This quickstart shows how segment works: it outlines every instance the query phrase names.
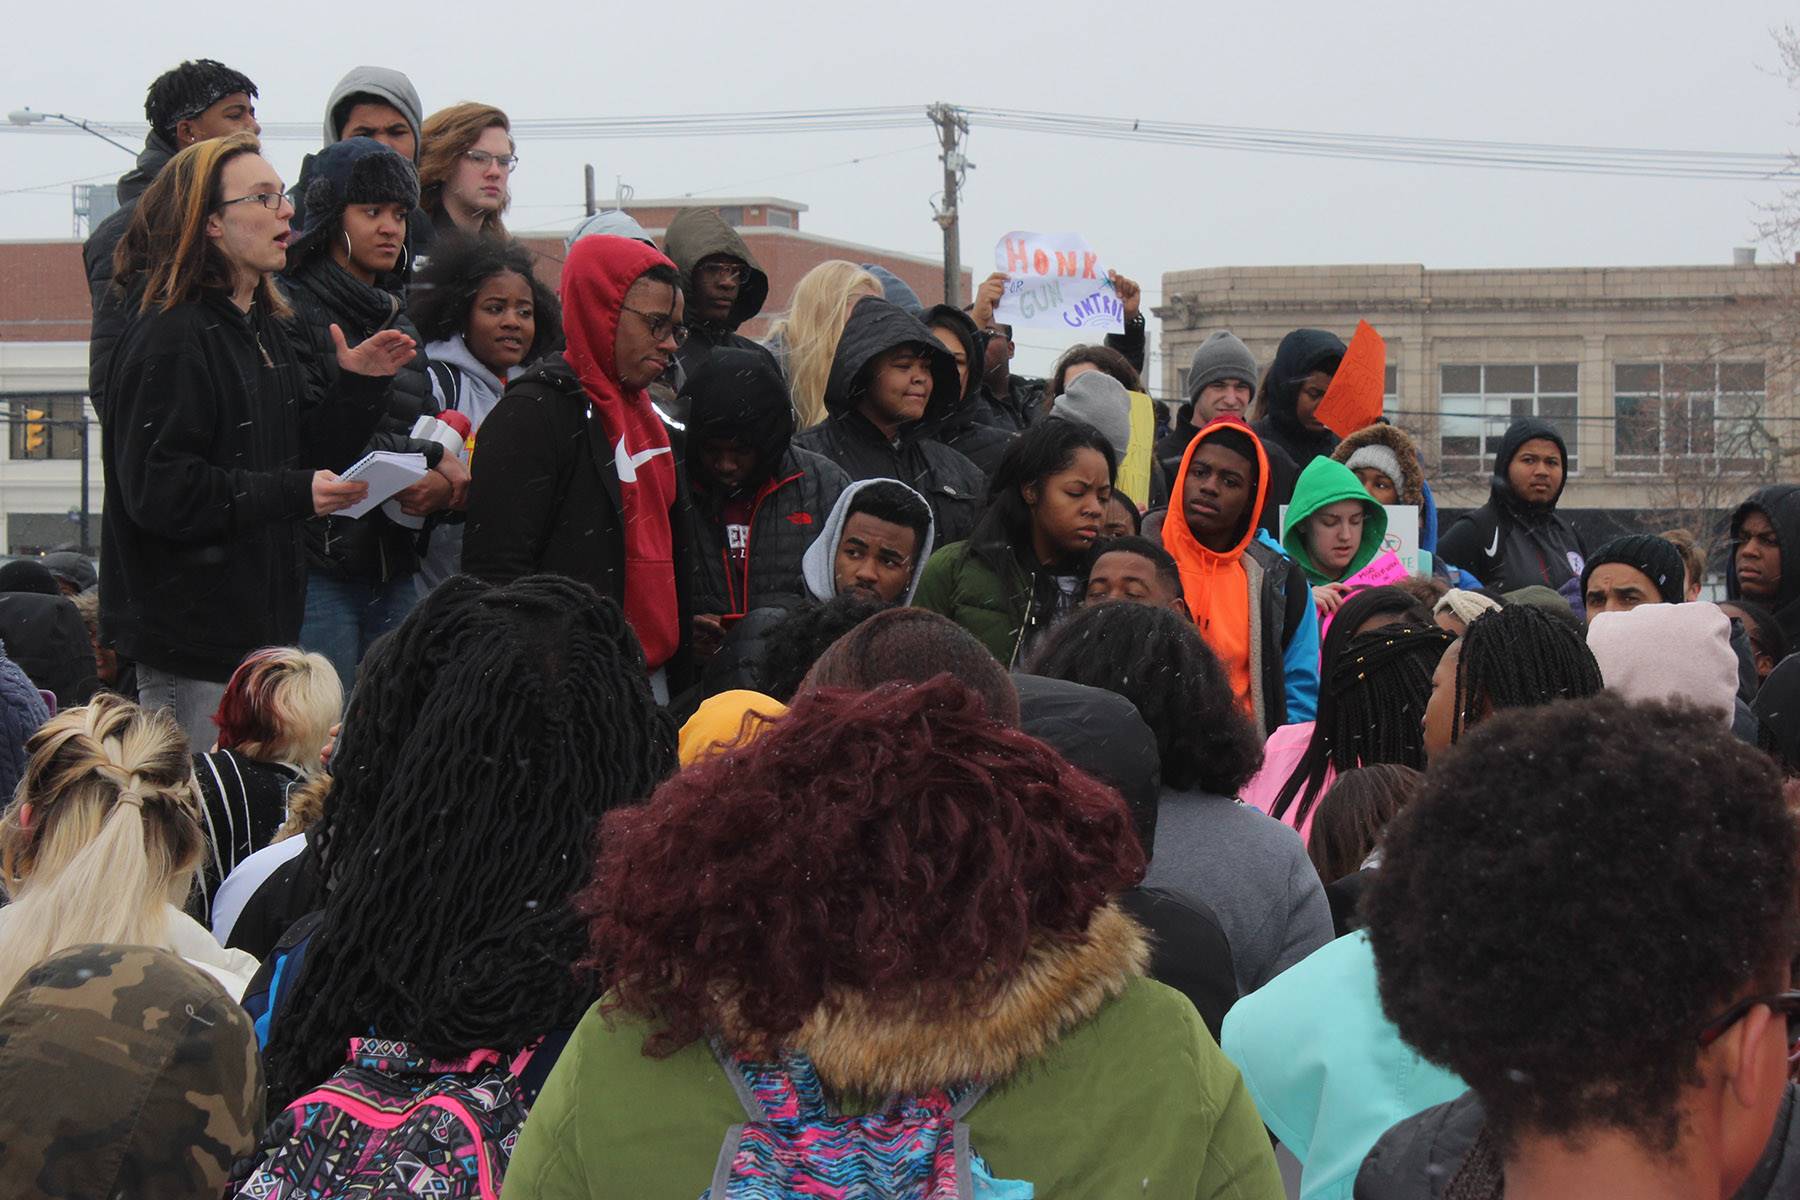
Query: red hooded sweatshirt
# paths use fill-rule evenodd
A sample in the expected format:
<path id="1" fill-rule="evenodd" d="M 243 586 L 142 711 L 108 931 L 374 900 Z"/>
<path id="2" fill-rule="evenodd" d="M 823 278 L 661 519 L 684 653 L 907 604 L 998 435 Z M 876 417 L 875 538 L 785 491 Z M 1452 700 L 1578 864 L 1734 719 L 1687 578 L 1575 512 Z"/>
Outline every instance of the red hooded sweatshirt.
<path id="1" fill-rule="evenodd" d="M 1241 421 L 1221 418 L 1205 427 L 1191 441 L 1174 482 L 1169 511 L 1162 527 L 1162 544 L 1178 564 L 1185 602 L 1201 634 L 1227 670 L 1239 708 L 1256 720 L 1252 680 L 1251 603 L 1249 580 L 1241 559 L 1256 535 L 1261 512 L 1268 494 L 1270 475 L 1268 459 L 1260 439 Z M 1193 535 L 1187 521 L 1185 487 L 1191 461 L 1201 445 L 1226 428 L 1248 438 L 1256 449 L 1256 478 L 1244 516 L 1242 536 L 1224 552 L 1209 550 Z"/>
<path id="2" fill-rule="evenodd" d="M 680 638 L 671 513 L 677 494 L 676 468 L 668 435 L 643 389 L 626 391 L 616 376 L 615 341 L 625 295 L 634 282 L 653 265 L 674 265 L 660 251 L 628 238 L 593 235 L 576 242 L 565 261 L 561 280 L 566 361 L 583 384 L 587 399 L 613 447 L 624 534 L 625 587 L 624 612 L 641 643 L 649 670 L 656 671 L 676 653 Z"/>

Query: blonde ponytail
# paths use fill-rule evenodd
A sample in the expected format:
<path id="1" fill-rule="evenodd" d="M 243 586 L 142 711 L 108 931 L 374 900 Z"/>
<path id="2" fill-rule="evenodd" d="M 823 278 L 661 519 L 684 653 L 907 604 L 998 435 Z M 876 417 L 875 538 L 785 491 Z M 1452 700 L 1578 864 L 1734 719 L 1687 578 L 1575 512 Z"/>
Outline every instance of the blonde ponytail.
<path id="1" fill-rule="evenodd" d="M 186 739 L 167 712 L 147 712 L 120 697 L 104 694 L 85 707 L 59 714 L 33 735 L 27 747 L 31 757 L 17 794 L 0 819 L 0 882 L 13 902 L 0 927 L 0 995 L 6 994 L 29 967 L 65 947 L 89 942 L 161 946 L 167 936 L 167 906 L 185 899 L 204 849 Z"/>

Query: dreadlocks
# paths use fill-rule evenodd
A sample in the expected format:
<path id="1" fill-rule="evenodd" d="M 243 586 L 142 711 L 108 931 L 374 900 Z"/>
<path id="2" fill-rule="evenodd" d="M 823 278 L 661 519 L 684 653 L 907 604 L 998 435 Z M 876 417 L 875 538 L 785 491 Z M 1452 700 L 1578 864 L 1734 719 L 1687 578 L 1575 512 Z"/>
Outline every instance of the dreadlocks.
<path id="1" fill-rule="evenodd" d="M 1486 613 L 1471 622 L 1461 641 L 1455 683 L 1452 742 L 1458 741 L 1469 724 L 1468 716 L 1473 711 L 1478 719 L 1488 711 L 1542 705 L 1558 699 L 1596 696 L 1604 686 L 1599 667 L 1578 630 L 1543 609 L 1522 603 Z"/>
<path id="2" fill-rule="evenodd" d="M 1431 691 L 1431 676 L 1453 637 L 1434 625 L 1405 624 L 1373 630 L 1353 637 L 1330 666 L 1311 740 L 1271 807 L 1272 815 L 1281 819 L 1298 799 L 1294 824 L 1303 822 L 1322 792 L 1328 768 L 1339 773 L 1374 764 L 1395 764 L 1422 770 L 1425 764 L 1422 720 Z"/>
<path id="3" fill-rule="evenodd" d="M 449 1060 L 486 1047 L 509 1052 L 558 1027 L 573 1026 L 598 992 L 572 969 L 584 949 L 585 925 L 571 901 L 591 870 L 593 833 L 603 812 L 645 797 L 674 766 L 674 729 L 652 698 L 641 651 L 617 604 L 566 578 L 539 575 L 496 588 L 459 575 L 444 583 L 370 653 L 347 715 L 323 817 L 312 833 L 327 894 L 320 925 L 268 1046 L 271 1103 L 283 1106 L 341 1064 L 349 1038 L 369 1032 L 414 1043 L 432 1057 Z"/>

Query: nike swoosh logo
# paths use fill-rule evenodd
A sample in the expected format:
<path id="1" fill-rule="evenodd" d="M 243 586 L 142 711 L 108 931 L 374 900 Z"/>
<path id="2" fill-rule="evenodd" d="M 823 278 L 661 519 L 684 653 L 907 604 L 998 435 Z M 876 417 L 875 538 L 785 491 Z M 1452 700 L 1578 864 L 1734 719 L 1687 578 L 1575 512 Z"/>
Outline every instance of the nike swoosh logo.
<path id="1" fill-rule="evenodd" d="M 661 454 L 672 453 L 672 448 L 667 446 L 658 447 L 632 454 L 626 450 L 623 436 L 615 445 L 615 469 L 621 483 L 636 483 L 637 467 Z"/>
<path id="2" fill-rule="evenodd" d="M 1486 556 L 1491 559 L 1497 556 L 1498 547 L 1500 539 L 1500 529 L 1497 527 L 1492 541 L 1486 552 Z"/>

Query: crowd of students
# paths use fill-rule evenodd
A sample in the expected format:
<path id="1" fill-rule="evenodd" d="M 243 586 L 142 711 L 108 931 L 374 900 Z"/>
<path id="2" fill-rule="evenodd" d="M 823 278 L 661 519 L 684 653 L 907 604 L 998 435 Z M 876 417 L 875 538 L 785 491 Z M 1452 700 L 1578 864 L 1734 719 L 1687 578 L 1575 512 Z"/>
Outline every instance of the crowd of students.
<path id="1" fill-rule="evenodd" d="M 467 102 L 428 115 L 404 74 L 359 66 L 329 93 L 323 143 L 290 190 L 259 149 L 251 80 L 203 59 L 150 85 L 146 150 L 86 249 L 107 491 L 101 569 L 69 558 L 0 568 L 0 755 L 12 792 L 0 828 L 0 1179 L 8 1196 L 961 1197 L 1779 1197 L 1800 1194 L 1800 836 L 1788 798 L 1800 769 L 1800 600 L 1800 486 L 1763 487 L 1730 515 L 1724 603 L 1706 603 L 1704 535 L 1636 533 L 1595 547 L 1559 512 L 1568 450 L 1554 425 L 1521 418 L 1499 443 L 1488 502 L 1439 531 L 1425 457 L 1396 425 L 1334 431 L 1318 415 L 1348 347 L 1321 329 L 1289 333 L 1266 369 L 1226 330 L 1195 351 L 1185 402 L 1165 422 L 1145 393 L 1137 285 L 1115 276 L 1126 332 L 1064 353 L 1048 380 L 1015 376 L 996 275 L 965 309 L 927 305 L 886 271 L 831 261 L 806 274 L 766 345 L 739 333 L 770 299 L 752 250 L 715 212 L 688 210 L 657 241 L 620 212 L 572 230 L 555 292 L 503 224 L 517 152 L 504 111 Z M 423 455 L 425 477 L 356 518 L 368 487 L 339 474 L 371 449 Z M 1419 513 L 1419 558 L 1400 566 L 1386 538 L 1392 505 Z"/>

